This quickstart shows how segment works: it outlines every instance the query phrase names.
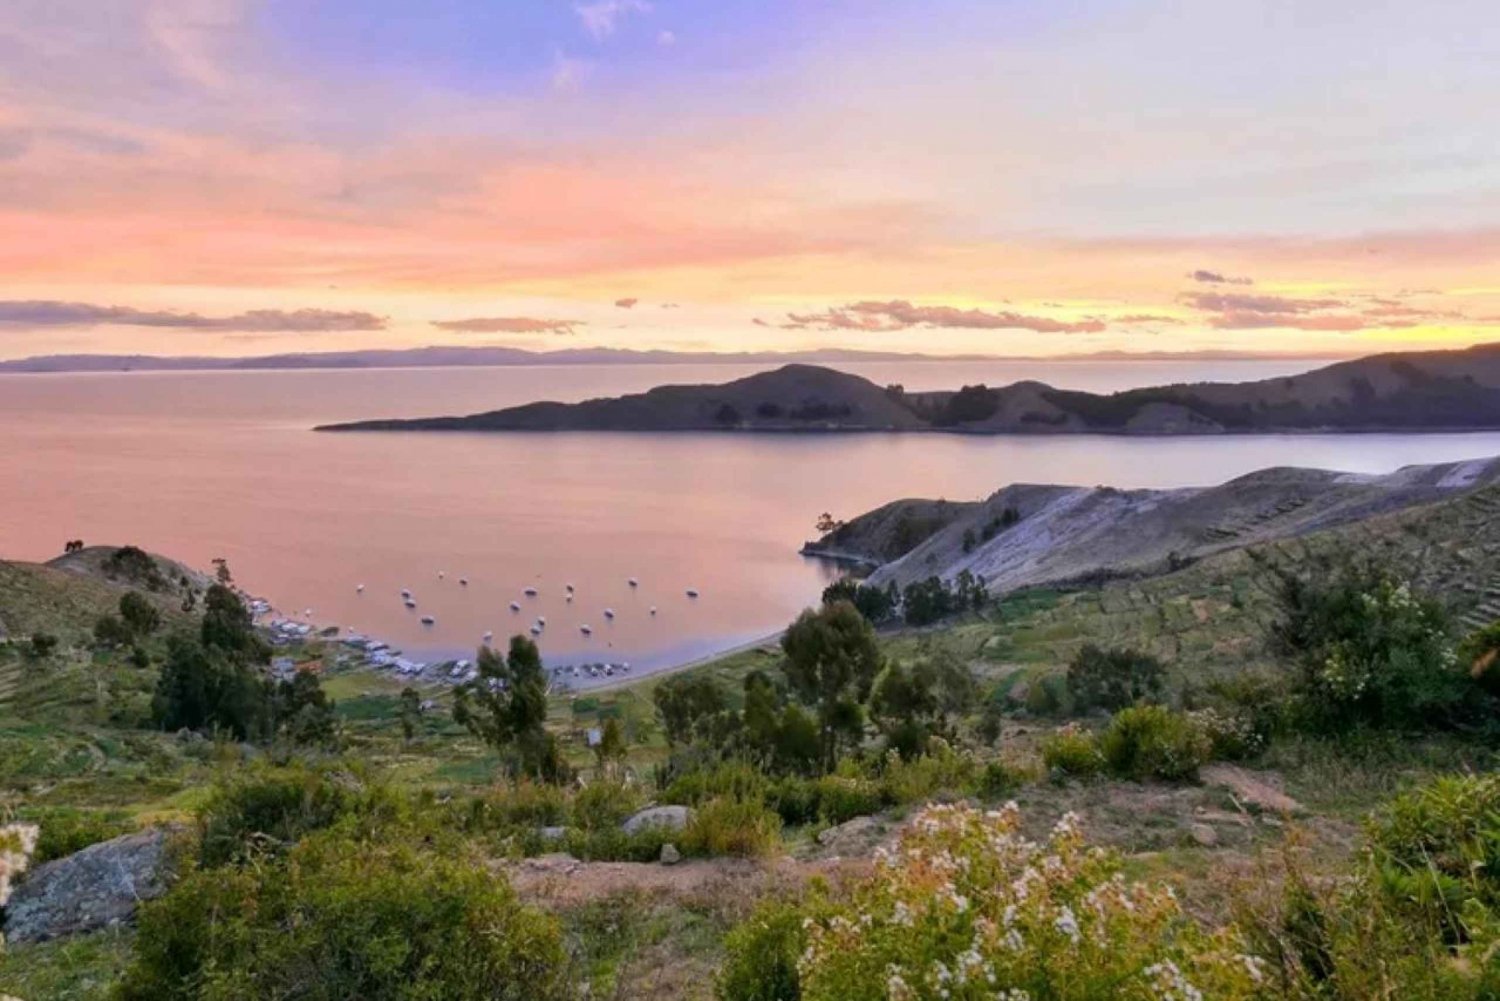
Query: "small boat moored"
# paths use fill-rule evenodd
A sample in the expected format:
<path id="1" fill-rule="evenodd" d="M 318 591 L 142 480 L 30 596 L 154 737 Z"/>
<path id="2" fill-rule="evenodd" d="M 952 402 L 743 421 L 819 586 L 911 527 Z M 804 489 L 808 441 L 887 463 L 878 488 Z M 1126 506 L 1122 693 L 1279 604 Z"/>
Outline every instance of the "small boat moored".
<path id="1" fill-rule="evenodd" d="M 429 614 L 421 616 L 420 620 L 423 625 L 427 625 L 429 626 L 435 624 L 435 617 Z"/>
<path id="2" fill-rule="evenodd" d="M 615 614 L 614 610 L 610 608 L 606 608 L 603 612 L 604 616 L 608 619 L 615 619 Z"/>
<path id="3" fill-rule="evenodd" d="M 580 626 L 580 632 L 584 635 L 589 635 L 593 632 L 591 626 L 585 624 Z"/>
<path id="4" fill-rule="evenodd" d="M 535 587 L 527 587 L 523 590 L 523 594 L 528 597 L 534 597 L 539 593 Z"/>
<path id="5" fill-rule="evenodd" d="M 699 591 L 694 588 L 687 588 L 685 593 L 687 597 L 691 598 L 695 598 L 699 597 Z"/>
<path id="6" fill-rule="evenodd" d="M 631 588 L 635 588 L 639 586 L 639 580 L 633 576 L 628 579 L 628 584 Z"/>
<path id="7" fill-rule="evenodd" d="M 519 612 L 521 608 L 520 604 L 518 602 L 512 601 L 509 605 L 510 610 L 513 612 Z"/>

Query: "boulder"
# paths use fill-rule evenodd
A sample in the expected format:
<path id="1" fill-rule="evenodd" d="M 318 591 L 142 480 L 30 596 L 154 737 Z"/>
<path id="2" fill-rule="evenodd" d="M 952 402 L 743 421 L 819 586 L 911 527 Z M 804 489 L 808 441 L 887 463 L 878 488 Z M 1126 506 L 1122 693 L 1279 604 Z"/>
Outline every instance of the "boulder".
<path id="1" fill-rule="evenodd" d="M 650 828 L 657 828 L 674 832 L 679 831 L 686 827 L 693 817 L 693 811 L 689 807 L 676 805 L 650 807 L 642 810 L 633 815 L 622 824 L 623 831 L 627 834 L 633 835 Z"/>
<path id="2" fill-rule="evenodd" d="M 677 848 L 672 843 L 664 843 L 661 848 L 660 861 L 661 865 L 673 865 L 681 861 L 681 855 Z"/>
<path id="3" fill-rule="evenodd" d="M 1218 762 L 1203 767 L 1200 771 L 1200 780 L 1206 785 L 1221 787 L 1229 791 L 1239 806 L 1263 813 L 1294 815 L 1303 812 L 1301 804 L 1281 790 L 1281 777 L 1271 772 L 1253 772 L 1234 765 Z"/>
<path id="4" fill-rule="evenodd" d="M 5 938 L 14 943 L 34 942 L 85 932 L 131 920 L 139 903 L 158 897 L 167 889 L 168 864 L 167 851 L 171 829 L 155 828 L 94 845 L 36 868 L 16 889 L 6 908 Z"/>
<path id="5" fill-rule="evenodd" d="M 1219 842 L 1218 834 L 1214 828 L 1205 823 L 1194 823 L 1189 826 L 1189 833 L 1193 841 L 1200 846 L 1209 848 L 1217 846 Z"/>

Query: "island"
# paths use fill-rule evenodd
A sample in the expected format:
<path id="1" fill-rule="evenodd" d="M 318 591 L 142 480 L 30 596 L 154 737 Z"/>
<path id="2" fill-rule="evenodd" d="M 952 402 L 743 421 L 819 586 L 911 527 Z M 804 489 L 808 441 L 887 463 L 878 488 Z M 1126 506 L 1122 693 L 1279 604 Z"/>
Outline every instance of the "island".
<path id="1" fill-rule="evenodd" d="M 910 392 L 900 385 L 882 386 L 859 376 L 816 365 L 794 363 L 719 385 L 662 385 L 644 393 L 572 403 L 538 402 L 473 415 L 369 420 L 318 426 L 319 431 L 550 431 L 953 432 L 987 434 L 1044 434 L 1095 433 L 1161 435 L 1330 431 L 1428 431 L 1500 429 L 1500 343 L 1459 350 L 1383 354 L 1325 366 L 1303 374 L 1241 383 L 1176 384 L 1104 394 L 1060 389 L 1032 380 L 1001 387 L 971 385 L 948 391 Z"/>

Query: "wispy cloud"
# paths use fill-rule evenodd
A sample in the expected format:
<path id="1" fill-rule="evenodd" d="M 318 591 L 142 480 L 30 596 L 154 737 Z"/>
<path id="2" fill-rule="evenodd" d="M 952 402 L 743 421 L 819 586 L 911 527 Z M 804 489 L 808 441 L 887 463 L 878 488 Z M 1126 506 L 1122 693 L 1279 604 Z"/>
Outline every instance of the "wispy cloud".
<path id="1" fill-rule="evenodd" d="M 1189 273 L 1188 277 L 1192 280 L 1202 283 L 1219 284 L 1250 285 L 1254 284 L 1253 280 L 1247 277 L 1235 277 L 1227 276 L 1222 273 L 1209 270 L 1199 269 Z"/>
<path id="2" fill-rule="evenodd" d="M 1106 330 L 1105 322 L 1095 319 L 1069 321 L 1008 311 L 992 312 L 948 306 L 920 306 L 904 300 L 894 300 L 886 302 L 869 301 L 856 302 L 821 313 L 803 314 L 789 313 L 788 318 L 794 325 L 875 332 L 904 330 L 920 326 L 954 329 L 1019 329 L 1042 333 L 1091 333 Z"/>
<path id="3" fill-rule="evenodd" d="M 284 310 L 253 310 L 227 316 L 208 316 L 191 312 L 141 310 L 137 308 L 44 300 L 0 300 L 0 325 L 27 328 L 113 325 L 215 331 L 257 332 L 370 331 L 385 329 L 386 319 L 367 312 L 314 309 Z"/>
<path id="4" fill-rule="evenodd" d="M 1135 324 L 1158 323 L 1181 325 L 1184 321 L 1178 318 L 1165 315 L 1144 313 L 1146 314 L 1129 314 L 1111 318 L 1113 322 L 1124 324 Z"/>
<path id="5" fill-rule="evenodd" d="M 432 326 L 447 331 L 473 333 L 512 333 L 521 334 L 542 333 L 564 335 L 574 334 L 576 327 L 583 325 L 582 321 L 517 317 L 498 317 L 494 318 L 472 318 L 444 321 L 432 321 Z"/>
<path id="6" fill-rule="evenodd" d="M 614 306 L 625 309 L 630 309 L 637 305 L 640 300 L 634 297 L 628 297 L 615 300 Z"/>
<path id="7" fill-rule="evenodd" d="M 657 36 L 657 42 L 660 47 L 671 47 L 675 45 L 677 40 L 676 34 L 670 30 L 661 30 Z"/>
<path id="8" fill-rule="evenodd" d="M 1330 298 L 1296 298 L 1280 296 L 1201 292 L 1184 294 L 1183 299 L 1196 308 L 1207 311 L 1278 314 L 1304 314 L 1326 309 L 1343 307 L 1349 305 L 1345 300 Z"/>
<path id="9" fill-rule="evenodd" d="M 572 92 L 578 89 L 589 72 L 591 65 L 587 60 L 569 56 L 560 50 L 556 50 L 554 56 L 551 77 L 551 84 L 554 90 L 561 92 Z"/>
<path id="10" fill-rule="evenodd" d="M 649 13 L 652 9 L 651 4 L 642 0 L 598 0 L 598 2 L 574 4 L 574 10 L 581 20 L 585 30 L 597 40 L 601 40 L 613 34 L 619 21 L 632 14 L 639 14 Z"/>

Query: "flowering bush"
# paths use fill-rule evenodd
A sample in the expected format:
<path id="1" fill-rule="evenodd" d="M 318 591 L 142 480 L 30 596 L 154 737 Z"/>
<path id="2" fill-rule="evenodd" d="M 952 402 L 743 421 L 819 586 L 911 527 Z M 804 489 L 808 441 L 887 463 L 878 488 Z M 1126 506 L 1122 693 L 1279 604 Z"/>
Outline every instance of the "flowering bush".
<path id="1" fill-rule="evenodd" d="M 1474 708 L 1465 701 L 1471 682 L 1449 643 L 1449 617 L 1438 602 L 1414 594 L 1407 584 L 1383 570 L 1351 570 L 1312 582 L 1294 579 L 1283 582 L 1282 616 L 1273 636 L 1281 652 L 1295 658 L 1301 669 L 1298 688 L 1304 722 L 1316 728 L 1347 727 L 1362 723 L 1379 726 L 1427 728 L 1459 718 Z"/>
<path id="2" fill-rule="evenodd" d="M 1215 760 L 1242 760 L 1253 757 L 1264 750 L 1268 741 L 1265 734 L 1248 714 L 1209 708 L 1187 712 L 1186 716 L 1191 724 L 1208 739 L 1210 747 L 1210 757 Z"/>
<path id="3" fill-rule="evenodd" d="M 24 872 L 38 841 L 40 830 L 35 824 L 16 823 L 0 826 L 0 907 L 6 903 L 12 891 L 12 881 Z"/>
<path id="4" fill-rule="evenodd" d="M 1112 855 L 1087 847 L 1071 814 L 1060 822 L 1044 845 L 1019 835 L 1019 810 L 1013 803 L 998 811 L 982 812 L 963 806 L 932 806 L 919 814 L 897 852 L 879 857 L 875 873 L 855 890 L 849 902 L 805 918 L 806 945 L 796 968 L 803 1001 L 916 1001 L 920 999 L 1004 999 L 1008 1001 L 1094 999 L 1173 1001 L 1256 998 L 1263 975 L 1261 960 L 1247 954 L 1236 930 L 1205 931 L 1185 915 L 1170 888 L 1125 882 Z"/>

